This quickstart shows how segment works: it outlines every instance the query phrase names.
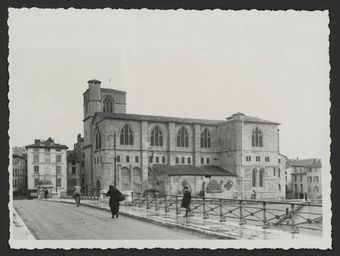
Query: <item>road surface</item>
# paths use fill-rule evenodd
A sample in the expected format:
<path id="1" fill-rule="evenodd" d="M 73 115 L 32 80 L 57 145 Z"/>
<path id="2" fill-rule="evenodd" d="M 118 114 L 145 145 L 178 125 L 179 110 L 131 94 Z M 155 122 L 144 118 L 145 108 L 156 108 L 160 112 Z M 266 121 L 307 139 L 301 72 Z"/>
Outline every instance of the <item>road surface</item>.
<path id="1" fill-rule="evenodd" d="M 148 239 L 152 240 L 167 239 L 171 240 L 184 239 L 205 239 L 205 237 L 177 229 L 172 229 L 145 222 L 122 216 L 117 219 L 112 219 L 110 212 L 88 207 L 82 206 L 78 208 L 71 204 L 58 203 L 40 200 L 14 200 L 14 207 L 36 239 L 43 239 L 52 240 L 61 239 L 70 240 L 87 239 L 92 240 L 99 239 L 103 240 L 120 239 Z"/>

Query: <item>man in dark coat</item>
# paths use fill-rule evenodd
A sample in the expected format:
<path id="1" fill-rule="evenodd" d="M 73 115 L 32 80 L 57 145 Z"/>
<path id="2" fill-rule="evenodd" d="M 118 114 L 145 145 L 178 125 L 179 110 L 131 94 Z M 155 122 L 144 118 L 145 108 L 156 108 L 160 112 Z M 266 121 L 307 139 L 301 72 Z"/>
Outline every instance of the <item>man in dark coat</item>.
<path id="1" fill-rule="evenodd" d="M 112 216 L 113 219 L 116 215 L 116 218 L 118 218 L 119 206 L 119 202 L 122 195 L 122 193 L 112 185 L 110 185 L 109 188 L 109 190 L 106 195 L 110 197 L 109 204 L 111 210 Z"/>
<path id="2" fill-rule="evenodd" d="M 190 187 L 186 186 L 184 188 L 184 193 L 183 195 L 181 207 L 187 208 L 186 209 L 186 215 L 185 213 L 184 217 L 187 217 L 189 212 L 190 212 L 191 195 L 190 190 L 189 192 L 189 188 Z"/>
<path id="3" fill-rule="evenodd" d="M 44 190 L 45 198 L 46 200 L 48 195 L 48 190 L 46 189 Z"/>

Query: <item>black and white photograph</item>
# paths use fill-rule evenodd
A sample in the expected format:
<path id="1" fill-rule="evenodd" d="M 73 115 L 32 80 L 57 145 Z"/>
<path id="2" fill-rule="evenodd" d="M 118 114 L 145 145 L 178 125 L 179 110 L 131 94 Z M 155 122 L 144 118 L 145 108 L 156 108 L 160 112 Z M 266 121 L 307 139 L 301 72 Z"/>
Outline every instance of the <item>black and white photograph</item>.
<path id="1" fill-rule="evenodd" d="M 65 9 L 9 8 L 8 30 L 9 38 L 9 143 L 10 247 L 18 249 L 53 248 L 176 248 L 285 248 L 331 248 L 331 233 L 330 98 L 329 11 L 190 10 L 106 9 Z"/>

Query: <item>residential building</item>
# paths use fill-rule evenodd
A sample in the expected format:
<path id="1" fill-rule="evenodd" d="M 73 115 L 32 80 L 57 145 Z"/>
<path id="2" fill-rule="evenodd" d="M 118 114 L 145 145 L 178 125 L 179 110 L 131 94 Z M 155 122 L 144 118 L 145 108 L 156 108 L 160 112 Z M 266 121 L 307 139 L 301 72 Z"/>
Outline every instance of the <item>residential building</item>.
<path id="1" fill-rule="evenodd" d="M 298 159 L 296 160 L 291 160 L 289 165 L 292 169 L 291 176 L 292 174 L 292 186 L 294 193 L 294 198 L 305 199 L 320 200 L 322 199 L 321 166 L 321 159 Z"/>
<path id="2" fill-rule="evenodd" d="M 49 138 L 45 140 L 36 139 L 34 143 L 26 146 L 27 154 L 27 163 L 28 185 L 28 190 L 35 190 L 43 188 L 47 188 L 51 192 L 66 192 L 67 188 L 67 170 L 66 151 L 68 147 L 65 145 L 55 143 L 53 139 Z"/>
<path id="3" fill-rule="evenodd" d="M 279 123 L 237 113 L 223 120 L 213 120 L 132 114 L 126 113 L 126 92 L 112 89 L 101 88 L 101 81 L 91 79 L 88 83 L 89 88 L 84 92 L 84 143 L 85 165 L 85 190 L 89 193 L 95 193 L 106 188 L 116 179 L 118 188 L 124 191 L 129 190 L 141 192 L 147 189 L 156 189 L 163 193 L 181 194 L 184 186 L 189 186 L 194 196 L 203 191 L 216 192 L 227 197 L 240 198 L 250 198 L 255 191 L 257 199 L 279 198 L 284 195 L 280 164 L 279 145 Z M 116 177 L 114 177 L 114 162 L 116 154 Z"/>
<path id="4" fill-rule="evenodd" d="M 19 147 L 15 147 L 13 148 L 12 157 L 12 176 L 12 180 L 13 194 L 14 198 L 18 196 L 22 196 L 26 194 L 27 190 L 27 157 L 26 150 L 23 148 Z"/>
<path id="5" fill-rule="evenodd" d="M 82 188 L 84 191 L 85 185 L 84 160 L 83 145 L 84 139 L 80 136 L 82 135 L 78 134 L 77 139 L 77 143 L 74 144 L 74 149 L 72 150 L 68 150 L 67 153 L 67 188 L 68 194 L 69 194 L 73 193 L 73 189 L 78 183 Z"/>

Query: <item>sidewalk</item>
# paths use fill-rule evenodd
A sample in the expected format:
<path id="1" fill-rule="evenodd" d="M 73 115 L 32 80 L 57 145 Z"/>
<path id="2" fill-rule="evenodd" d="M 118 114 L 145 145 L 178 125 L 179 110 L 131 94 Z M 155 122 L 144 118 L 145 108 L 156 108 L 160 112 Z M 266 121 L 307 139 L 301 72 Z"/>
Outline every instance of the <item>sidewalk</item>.
<path id="1" fill-rule="evenodd" d="M 13 207 L 13 227 L 12 231 L 13 233 L 11 237 L 11 239 L 16 240 L 36 240 L 28 229 L 19 215 Z"/>
<path id="2" fill-rule="evenodd" d="M 163 212 L 130 206 L 120 205 L 120 212 L 121 215 L 164 226 L 171 228 L 177 228 L 184 229 L 188 231 L 195 232 L 206 235 L 214 239 L 254 239 L 258 240 L 271 239 L 269 240 L 278 239 L 286 239 L 290 240 L 315 238 L 315 236 L 304 234 L 292 234 L 289 232 L 270 229 L 264 229 L 260 227 L 249 225 L 241 225 L 231 222 L 220 222 L 215 220 L 203 219 L 195 216 L 186 218 L 181 215 L 176 215 L 172 213 L 165 213 Z M 100 201 L 81 200 L 81 206 L 87 206 L 109 211 L 108 201 Z M 73 199 L 48 199 L 51 201 L 74 204 L 75 203 Z"/>

